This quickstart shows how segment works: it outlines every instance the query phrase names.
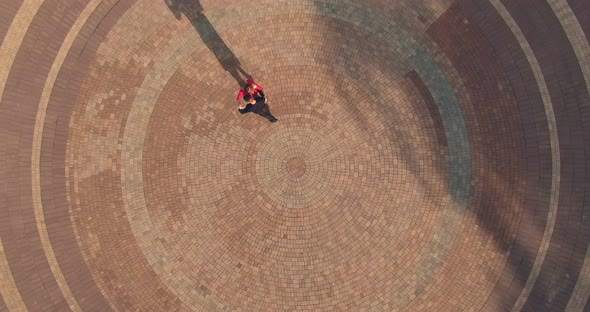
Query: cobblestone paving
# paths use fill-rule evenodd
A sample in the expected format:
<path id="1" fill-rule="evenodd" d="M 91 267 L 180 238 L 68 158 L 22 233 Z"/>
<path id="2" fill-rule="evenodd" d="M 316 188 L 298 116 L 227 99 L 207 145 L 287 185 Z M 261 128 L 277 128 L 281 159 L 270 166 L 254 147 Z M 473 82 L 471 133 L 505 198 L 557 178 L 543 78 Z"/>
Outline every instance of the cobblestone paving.
<path id="1" fill-rule="evenodd" d="M 586 0 L 250 0 L 19 0 L 0 3 L 0 311 L 590 311 L 590 3 Z M 248 78 L 263 86 L 276 124 L 254 114 L 239 114 L 235 96 Z"/>

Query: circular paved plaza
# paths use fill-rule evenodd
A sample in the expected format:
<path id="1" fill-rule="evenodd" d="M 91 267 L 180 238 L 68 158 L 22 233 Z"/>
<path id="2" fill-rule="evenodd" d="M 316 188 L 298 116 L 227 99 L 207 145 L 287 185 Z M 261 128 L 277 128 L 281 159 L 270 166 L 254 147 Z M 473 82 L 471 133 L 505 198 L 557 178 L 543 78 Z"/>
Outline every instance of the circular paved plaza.
<path id="1" fill-rule="evenodd" d="M 0 10 L 0 311 L 575 311 L 590 311 L 590 3 L 586 0 L 62 0 L 2 0 Z M 235 96 L 248 78 L 263 86 L 270 110 L 280 121 L 272 123 L 256 114 L 240 114 Z"/>

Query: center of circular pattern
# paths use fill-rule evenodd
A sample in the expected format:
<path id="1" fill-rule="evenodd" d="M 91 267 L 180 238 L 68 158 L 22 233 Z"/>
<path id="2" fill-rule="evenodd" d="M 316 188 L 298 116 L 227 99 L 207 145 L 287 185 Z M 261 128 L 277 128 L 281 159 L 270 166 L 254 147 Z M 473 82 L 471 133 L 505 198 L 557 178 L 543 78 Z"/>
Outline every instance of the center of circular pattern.
<path id="1" fill-rule="evenodd" d="M 301 177 L 305 172 L 306 167 L 304 159 L 301 157 L 293 157 L 287 161 L 287 172 L 292 176 L 296 178 Z"/>
<path id="2" fill-rule="evenodd" d="M 306 126 L 290 126 L 276 129 L 273 134 L 264 140 L 256 152 L 255 175 L 260 186 L 260 190 L 265 193 L 272 202 L 283 208 L 305 208 L 330 201 L 335 195 L 331 190 L 338 188 L 343 181 L 342 177 L 349 168 L 336 168 L 337 163 L 341 165 L 347 161 L 326 137 L 325 133 L 320 128 L 312 127 L 311 123 Z"/>

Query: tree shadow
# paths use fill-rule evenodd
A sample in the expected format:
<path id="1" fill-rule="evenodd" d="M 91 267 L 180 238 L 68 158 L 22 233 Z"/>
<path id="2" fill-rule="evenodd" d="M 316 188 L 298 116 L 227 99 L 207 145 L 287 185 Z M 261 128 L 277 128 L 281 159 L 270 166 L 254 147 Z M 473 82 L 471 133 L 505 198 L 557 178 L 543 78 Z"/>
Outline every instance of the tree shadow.
<path id="1" fill-rule="evenodd" d="M 515 185 L 514 181 L 520 181 L 525 192 L 522 221 L 519 225 L 516 241 L 511 245 L 502 240 L 496 241 L 503 251 L 512 248 L 509 262 L 515 271 L 514 278 L 524 285 L 530 277 L 536 278 L 535 283 L 526 286 L 530 292 L 522 311 L 563 311 L 569 303 L 578 279 L 582 276 L 580 271 L 587 251 L 589 233 L 586 229 L 588 223 L 584 216 L 584 192 L 567 185 L 583 185 L 584 173 L 569 170 L 583 158 L 584 152 L 581 136 L 577 135 L 577 119 L 572 119 L 565 121 L 565 117 L 581 105 L 582 98 L 588 98 L 582 74 L 580 68 L 564 66 L 576 58 L 572 50 L 568 49 L 569 41 L 559 27 L 548 27 L 546 34 L 559 49 L 551 49 L 534 41 L 534 37 L 526 34 L 533 50 L 540 63 L 555 112 L 557 135 L 565 140 L 555 147 L 559 150 L 560 175 L 553 181 L 553 163 L 557 161 L 552 154 L 549 123 L 546 116 L 540 89 L 537 84 L 523 50 L 508 48 L 519 44 L 513 39 L 508 40 L 497 34 L 512 32 L 489 2 L 465 0 L 458 2 L 456 9 L 461 9 L 477 28 L 476 37 L 486 37 L 488 47 L 483 47 L 473 55 L 484 56 L 486 51 L 491 51 L 508 83 L 509 92 L 515 104 L 503 110 L 497 106 L 490 110 L 485 104 L 493 101 L 479 101 L 483 116 L 502 116 L 504 125 L 511 120 L 510 115 L 517 115 L 519 127 L 515 136 L 496 123 L 489 123 L 487 132 L 497 134 L 491 138 L 499 141 L 489 146 L 516 148 L 507 145 L 521 140 L 521 151 L 517 161 L 522 164 L 507 171 L 505 164 L 516 160 L 506 158 L 503 162 L 497 157 L 499 149 L 482 153 L 482 159 L 487 163 L 491 163 L 498 182 L 495 189 L 491 188 L 492 192 L 486 192 L 488 209 L 480 216 L 481 224 L 494 234 L 509 226 L 509 204 L 498 200 L 503 198 L 500 185 Z M 531 11 L 536 17 L 534 21 L 530 19 L 519 20 L 520 25 L 531 23 L 550 24 L 554 15 L 547 3 Z M 472 94 L 491 94 L 498 90 L 497 81 L 489 82 L 487 89 L 483 81 L 484 73 L 478 77 L 472 79 Z M 554 182 L 560 187 L 555 203 L 557 208 L 551 220 L 551 189 Z M 540 252 L 545 252 L 542 264 L 538 272 L 531 270 Z M 450 30 L 456 38 L 465 38 L 464 33 Z M 462 18 L 456 18 L 454 25 L 465 25 Z M 479 64 L 461 65 L 457 62 L 457 67 L 464 66 L 474 69 Z M 517 298 L 523 289 L 515 288 L 516 294 L 507 294 Z M 564 91 L 561 84 L 575 86 Z M 456 46 L 464 44 L 457 39 L 452 43 Z M 517 140 L 502 141 L 512 136 Z M 529 100 L 537 105 L 526 106 Z M 510 109 L 517 110 L 518 114 L 511 113 Z M 555 70 L 554 74 L 548 74 L 549 70 Z M 482 89 L 474 89 L 476 84 Z M 523 9 L 526 4 L 519 3 Z M 517 20 L 523 16 L 515 15 Z"/>
<path id="2" fill-rule="evenodd" d="M 191 23 L 207 47 L 215 56 L 224 69 L 232 76 L 240 86 L 246 85 L 246 79 L 252 79 L 252 76 L 246 72 L 241 63 L 232 51 L 226 44 L 207 17 L 203 12 L 203 8 L 199 0 L 163 0 L 170 10 L 179 21 L 183 14 Z"/>
<path id="3" fill-rule="evenodd" d="M 508 309 L 512 307 L 525 286 L 540 248 L 540 239 L 543 229 L 540 222 L 530 222 L 547 216 L 530 209 L 535 202 L 530 194 L 536 194 L 547 189 L 547 185 L 535 185 L 527 176 L 525 170 L 519 170 L 518 166 L 523 164 L 512 164 L 509 172 L 501 170 L 503 161 L 510 161 L 509 157 L 519 152 L 512 150 L 507 154 L 501 154 L 508 149 L 514 149 L 511 141 L 504 141 L 513 137 L 502 132 L 491 140 L 486 140 L 489 146 L 480 146 L 472 155 L 482 167 L 475 166 L 472 175 L 472 191 L 479 189 L 481 199 L 474 199 L 473 194 L 469 196 L 467 209 L 475 216 L 477 223 L 489 233 L 498 250 L 511 256 L 507 257 L 506 268 L 514 273 L 502 273 L 498 279 L 510 278 L 509 288 L 505 288 L 498 282 L 496 291 L 505 299 L 502 305 Z M 391 138 L 402 138 L 396 144 L 408 149 L 408 154 L 402 154 L 402 161 L 421 183 L 425 192 L 429 194 L 439 181 L 444 181 L 445 177 L 442 172 L 436 171 L 434 176 L 423 177 L 419 165 L 412 154 L 412 139 L 396 128 L 391 128 L 378 135 L 387 135 Z M 483 72 L 481 76 L 474 76 L 466 87 L 468 95 L 481 100 L 475 107 L 494 103 L 499 81 L 487 81 L 484 86 L 479 85 L 487 73 Z M 541 311 L 541 306 L 549 301 L 547 296 L 567 288 L 539 279 L 535 285 L 535 291 L 530 294 L 526 308 L 532 310 Z M 348 36 L 340 35 L 348 30 L 337 29 L 332 36 L 325 36 L 331 56 L 344 64 L 349 64 L 353 59 L 346 50 L 338 48 Z M 480 106 L 481 111 L 476 120 L 480 123 L 487 120 L 491 130 L 499 127 L 492 117 L 510 116 L 514 107 L 508 107 L 498 112 L 493 108 L 487 110 Z M 452 66 L 465 71 L 480 69 L 481 65 L 473 62 L 473 58 L 467 61 L 458 53 L 451 57 Z M 576 277 L 578 273 L 567 260 L 564 266 L 554 270 L 559 279 L 563 280 L 562 276 Z M 391 78 L 397 74 L 386 64 L 377 64 L 378 59 L 366 58 L 365 68 L 373 63 Z M 515 201 L 515 188 L 522 192 L 522 185 L 528 182 L 525 203 Z M 373 122 L 365 118 L 353 105 L 348 108 L 354 112 L 360 126 Z M 529 224 L 517 224 L 516 229 L 514 221 L 516 204 L 523 210 L 519 220 Z M 369 86 L 368 91 L 377 101 L 381 96 L 380 88 Z M 468 46 L 470 37 L 451 41 L 457 46 Z M 381 117 L 387 116 L 387 108 L 377 105 L 373 107 Z M 347 92 L 347 83 L 338 80 L 336 86 L 339 92 Z M 487 133 L 479 129 L 473 133 L 467 124 L 468 128 L 468 136 L 478 135 L 482 136 Z M 347 73 L 356 83 L 362 81 L 358 74 L 351 71 Z M 573 242 L 564 242 L 565 250 L 574 250 Z M 405 25 L 405 20 L 400 19 L 400 27 L 410 30 L 412 25 Z M 442 27 L 441 31 L 456 35 L 456 31 Z M 425 31 L 441 27 L 440 23 L 436 23 Z M 526 137 L 523 131 L 515 140 L 521 140 Z M 341 27 L 355 28 L 354 23 L 346 24 Z M 431 122 L 418 116 L 417 122 Z M 457 25 L 466 25 L 462 20 L 458 20 Z M 568 283 L 575 283 L 575 278 L 569 278 Z M 526 154 L 517 154 L 522 160 Z M 482 53 L 481 49 L 471 52 Z M 531 236 L 539 237 L 536 242 Z M 546 261 L 551 259 L 548 252 Z M 509 71 L 505 71 L 502 75 L 508 75 Z M 453 196 L 453 201 L 461 201 Z M 506 65 L 502 61 L 497 65 Z M 517 234 L 513 238 L 508 234 Z M 452 6 L 457 9 L 458 3 Z M 476 170 L 487 173 L 484 175 Z M 473 136 L 471 140 L 479 138 Z M 487 175 L 493 176 L 491 180 Z"/>

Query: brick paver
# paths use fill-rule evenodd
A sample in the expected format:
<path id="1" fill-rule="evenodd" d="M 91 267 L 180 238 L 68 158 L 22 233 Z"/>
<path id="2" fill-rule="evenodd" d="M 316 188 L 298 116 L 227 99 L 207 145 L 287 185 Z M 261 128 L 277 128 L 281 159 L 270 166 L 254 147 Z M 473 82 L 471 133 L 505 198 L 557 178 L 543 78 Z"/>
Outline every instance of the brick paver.
<path id="1" fill-rule="evenodd" d="M 0 38 L 4 38 L 0 79 L 0 184 L 0 310 L 265 311 L 504 311 L 522 307 L 526 311 L 578 311 L 587 306 L 590 289 L 589 149 L 590 102 L 585 39 L 589 38 L 588 1 L 422 0 L 252 0 L 169 0 L 155 1 L 27 0 L 0 4 Z M 235 97 L 241 83 L 250 76 L 264 86 L 276 124 L 254 114 L 239 114 Z"/>

